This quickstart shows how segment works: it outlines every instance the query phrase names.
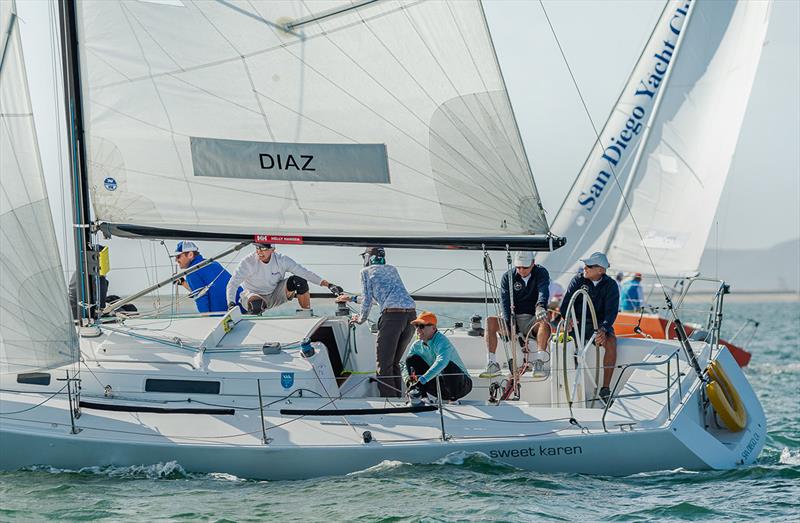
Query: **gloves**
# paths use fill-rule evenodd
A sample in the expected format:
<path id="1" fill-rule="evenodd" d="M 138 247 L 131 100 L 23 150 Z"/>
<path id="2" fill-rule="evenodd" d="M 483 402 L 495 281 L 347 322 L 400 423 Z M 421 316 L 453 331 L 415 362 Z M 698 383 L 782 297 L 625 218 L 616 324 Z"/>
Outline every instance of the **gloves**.
<path id="1" fill-rule="evenodd" d="M 537 306 L 535 310 L 535 317 L 536 321 L 546 321 L 547 319 L 547 311 L 542 307 Z"/>
<path id="2" fill-rule="evenodd" d="M 182 277 L 178 279 L 173 281 L 173 285 L 183 285 L 186 281 L 184 277 Z"/>
<path id="3" fill-rule="evenodd" d="M 229 302 L 228 305 L 228 310 L 230 310 L 238 306 L 233 302 Z"/>

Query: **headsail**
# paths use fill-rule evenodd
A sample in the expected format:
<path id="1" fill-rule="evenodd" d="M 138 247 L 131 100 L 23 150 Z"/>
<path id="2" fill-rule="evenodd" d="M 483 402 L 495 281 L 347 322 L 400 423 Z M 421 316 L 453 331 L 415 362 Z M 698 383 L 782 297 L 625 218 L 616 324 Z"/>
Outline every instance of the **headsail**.
<path id="1" fill-rule="evenodd" d="M 607 250 L 613 270 L 653 272 L 645 246 L 660 274 L 676 276 L 696 274 L 731 162 L 765 38 L 770 2 L 682 0 L 668 3 L 613 112 L 555 220 L 553 230 L 570 238 L 566 249 L 543 256 L 541 260 L 553 273 L 563 272 L 559 279 L 567 280 L 578 264 L 578 258 L 597 250 Z M 627 208 L 622 201 L 620 187 L 626 192 Z M 615 183 L 612 170 L 620 184 Z"/>
<path id="2" fill-rule="evenodd" d="M 81 0 L 76 4 L 90 185 L 96 218 L 104 222 L 212 233 L 262 232 L 275 235 L 416 236 L 521 235 L 546 234 L 548 229 L 479 1 L 444 1 L 392 0 L 377 2 L 191 2 L 116 2 Z"/>
<path id="3" fill-rule="evenodd" d="M 67 297 L 67 292 L 41 166 L 14 2 L 7 0 L 0 1 L 0 110 L 0 373 L 30 372 L 54 367 L 77 360 L 77 344 Z"/>

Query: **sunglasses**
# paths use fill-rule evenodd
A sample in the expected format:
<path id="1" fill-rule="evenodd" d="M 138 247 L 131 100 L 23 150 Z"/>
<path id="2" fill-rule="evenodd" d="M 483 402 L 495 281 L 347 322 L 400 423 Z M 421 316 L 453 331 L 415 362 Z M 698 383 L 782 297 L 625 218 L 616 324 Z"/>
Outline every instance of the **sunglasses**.
<path id="1" fill-rule="evenodd" d="M 585 265 L 586 268 L 591 269 L 597 268 L 601 266 L 599 265 Z"/>
<path id="2" fill-rule="evenodd" d="M 269 251 L 273 249 L 272 247 L 259 246 L 255 248 L 258 251 Z"/>
<path id="3" fill-rule="evenodd" d="M 414 325 L 415 329 L 421 330 L 427 327 L 433 326 L 433 324 L 416 324 Z"/>

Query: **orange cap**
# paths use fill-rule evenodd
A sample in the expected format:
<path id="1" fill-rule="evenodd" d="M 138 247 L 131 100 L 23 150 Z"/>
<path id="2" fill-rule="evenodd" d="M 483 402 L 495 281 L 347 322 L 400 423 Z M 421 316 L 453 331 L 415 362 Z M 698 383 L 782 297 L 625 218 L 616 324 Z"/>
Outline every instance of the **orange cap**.
<path id="1" fill-rule="evenodd" d="M 411 324 L 425 324 L 437 326 L 437 318 L 435 314 L 431 312 L 427 311 L 422 311 L 417 317 L 416 319 L 411 322 Z"/>

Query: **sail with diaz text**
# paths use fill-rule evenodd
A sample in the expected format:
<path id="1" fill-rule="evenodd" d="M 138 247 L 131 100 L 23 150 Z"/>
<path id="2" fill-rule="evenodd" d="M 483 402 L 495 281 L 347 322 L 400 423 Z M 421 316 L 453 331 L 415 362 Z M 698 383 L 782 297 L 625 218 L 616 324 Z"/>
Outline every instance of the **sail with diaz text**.
<path id="1" fill-rule="evenodd" d="M 565 284 L 578 266 L 578 259 L 598 250 L 608 253 L 613 270 L 659 274 L 664 277 L 680 277 L 696 275 L 735 149 L 764 42 L 771 8 L 770 2 L 685 2 L 668 3 L 599 137 L 553 223 L 553 230 L 570 238 L 567 247 L 544 255 L 539 259 Z M 689 6 L 697 12 L 690 20 L 687 16 Z"/>
<path id="2" fill-rule="evenodd" d="M 67 298 L 67 294 L 41 166 L 16 14 L 12 0 L 3 0 L 0 8 L 0 121 L 0 262 L 0 375 L 29 375 L 77 361 L 78 349 Z"/>
<path id="3" fill-rule="evenodd" d="M 76 200 L 88 184 L 96 214 L 107 232 L 132 235 L 180 232 L 226 240 L 230 234 L 250 240 L 260 231 L 294 241 L 316 234 L 346 244 L 345 234 L 358 235 L 363 246 L 374 236 L 432 238 L 431 247 L 447 245 L 451 236 L 499 250 L 515 237 L 531 250 L 558 247 L 544 220 L 479 1 L 238 2 L 136 1 L 131 2 L 65 1 L 61 11 L 68 106 L 75 109 L 73 165 L 78 174 Z M 427 464 L 453 453 L 480 453 L 521 468 L 546 472 L 621 474 L 678 468 L 727 469 L 751 464 L 762 450 L 767 432 L 764 412 L 747 379 L 718 340 L 719 323 L 709 341 L 619 339 L 610 396 L 600 398 L 603 352 L 577 327 L 550 340 L 535 374 L 516 375 L 510 384 L 481 377 L 486 345 L 479 331 L 437 322 L 458 352 L 471 381 L 459 403 L 438 385 L 434 398 L 378 397 L 375 354 L 378 336 L 366 324 L 352 325 L 347 316 L 244 316 L 235 307 L 223 314 L 160 314 L 85 319 L 94 328 L 81 330 L 79 374 L 71 356 L 47 363 L 35 381 L 20 373 L 0 373 L 0 470 L 43 464 L 69 469 L 100 465 L 131 465 L 175 461 L 188 471 L 229 473 L 248 478 L 283 479 L 347 473 L 390 460 Z M 85 227 L 76 211 L 81 252 L 95 242 L 101 228 Z M 498 387 L 510 393 L 486 401 L 486 392 Z M 508 350 L 523 355 L 523 346 L 513 339 Z M 701 1 L 685 8 L 687 23 Z M 80 386 L 61 385 L 62 375 Z M 49 223 L 42 212 L 34 220 Z"/>
<path id="4" fill-rule="evenodd" d="M 548 229 L 479 2 L 253 2 L 122 2 L 88 1 L 77 3 L 89 183 L 96 217 L 121 233 L 133 230 L 129 225 L 203 233 L 342 236 L 356 232 L 366 236 L 545 235 Z M 189 32 L 177 32 L 175 27 L 191 27 Z M 270 224 L 265 232 L 255 225 Z"/>

